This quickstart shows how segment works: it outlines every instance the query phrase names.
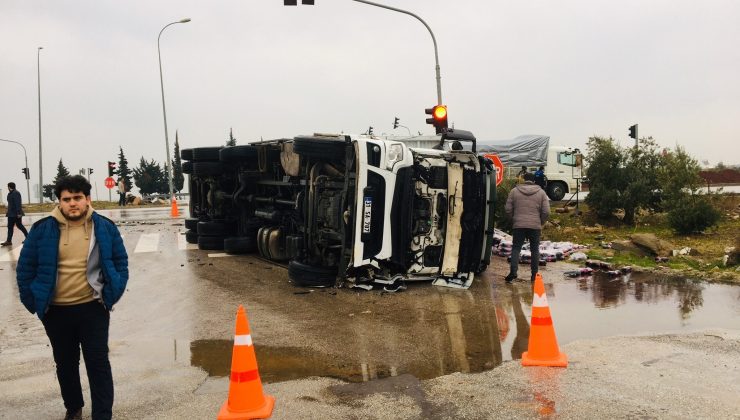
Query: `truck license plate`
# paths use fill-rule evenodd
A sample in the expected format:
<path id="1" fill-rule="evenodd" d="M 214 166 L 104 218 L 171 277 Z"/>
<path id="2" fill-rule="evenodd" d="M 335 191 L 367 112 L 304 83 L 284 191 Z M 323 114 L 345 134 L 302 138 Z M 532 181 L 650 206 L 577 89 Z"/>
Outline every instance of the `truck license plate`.
<path id="1" fill-rule="evenodd" d="M 371 224 L 372 204 L 372 197 L 364 197 L 363 222 L 363 233 L 367 234 L 370 233 Z"/>

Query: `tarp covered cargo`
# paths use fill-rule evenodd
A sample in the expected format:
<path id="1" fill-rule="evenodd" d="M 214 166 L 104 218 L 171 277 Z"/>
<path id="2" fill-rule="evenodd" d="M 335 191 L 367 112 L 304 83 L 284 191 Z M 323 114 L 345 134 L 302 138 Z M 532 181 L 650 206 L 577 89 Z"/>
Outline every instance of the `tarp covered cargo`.
<path id="1" fill-rule="evenodd" d="M 505 166 L 513 167 L 526 166 L 530 167 L 535 166 L 544 166 L 547 162 L 547 154 L 550 137 L 541 135 L 521 135 L 511 140 L 491 142 L 479 142 L 477 146 L 477 151 L 479 154 L 490 153 L 496 153 Z"/>

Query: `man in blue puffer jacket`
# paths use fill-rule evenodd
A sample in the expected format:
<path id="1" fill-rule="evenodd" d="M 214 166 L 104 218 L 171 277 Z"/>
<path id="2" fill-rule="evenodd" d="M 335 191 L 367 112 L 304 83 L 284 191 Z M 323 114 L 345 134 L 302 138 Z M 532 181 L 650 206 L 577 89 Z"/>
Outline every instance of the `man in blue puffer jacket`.
<path id="1" fill-rule="evenodd" d="M 91 186 L 83 176 L 62 177 L 55 185 L 55 193 L 61 203 L 49 215 L 34 224 L 23 246 L 17 267 L 17 279 L 21 302 L 26 308 L 41 319 L 52 346 L 59 384 L 67 413 L 65 419 L 79 419 L 84 405 L 79 373 L 80 345 L 85 362 L 90 387 L 93 419 L 108 419 L 112 418 L 113 392 L 113 381 L 108 355 L 109 312 L 124 292 L 128 279 L 128 257 L 119 231 L 114 222 L 96 213 L 91 206 L 90 193 Z"/>

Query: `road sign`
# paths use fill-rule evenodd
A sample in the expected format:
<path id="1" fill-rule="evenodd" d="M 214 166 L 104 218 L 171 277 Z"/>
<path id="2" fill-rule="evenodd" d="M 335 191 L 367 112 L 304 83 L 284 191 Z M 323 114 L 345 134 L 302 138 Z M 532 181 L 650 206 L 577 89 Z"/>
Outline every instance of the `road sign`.
<path id="1" fill-rule="evenodd" d="M 496 186 L 500 185 L 503 179 L 504 173 L 504 167 L 502 162 L 499 157 L 495 154 L 485 154 L 484 156 L 492 161 L 496 170 Z"/>
<path id="2" fill-rule="evenodd" d="M 115 182 L 113 178 L 111 177 L 107 177 L 105 180 L 105 187 L 109 189 L 110 189 L 114 188 L 115 184 Z"/>

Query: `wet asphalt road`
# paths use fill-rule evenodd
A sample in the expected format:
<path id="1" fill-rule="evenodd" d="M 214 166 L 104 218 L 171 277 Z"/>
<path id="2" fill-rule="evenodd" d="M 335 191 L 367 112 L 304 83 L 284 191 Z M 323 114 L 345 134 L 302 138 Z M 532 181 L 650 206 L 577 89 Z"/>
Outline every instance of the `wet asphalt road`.
<path id="1" fill-rule="evenodd" d="M 644 277 L 564 279 L 565 264 L 551 264 L 544 268 L 549 300 L 561 345 L 572 361 L 568 369 L 523 369 L 516 360 L 527 347 L 532 296 L 529 283 L 503 284 L 504 261 L 499 259 L 469 291 L 434 288 L 426 284 L 411 284 L 407 291 L 395 294 L 338 289 L 298 289 L 289 283 L 285 269 L 252 256 L 224 257 L 212 252 L 189 249 L 181 239 L 182 221 L 168 218 L 169 208 L 107 215 L 119 221 L 133 269 L 128 290 L 113 312 L 111 327 L 111 357 L 116 385 L 116 418 L 213 418 L 226 396 L 235 308 L 241 303 L 246 306 L 265 389 L 279 397 L 275 418 L 454 418 L 539 417 L 554 413 L 563 417 L 731 417 L 739 414 L 740 377 L 740 287 Z M 50 350 L 40 322 L 19 304 L 14 280 L 15 252 L 3 249 L 0 260 L 0 418 L 62 418 L 64 412 L 58 392 Z M 656 333 L 680 333 L 669 338 Z M 656 398 L 669 391 L 665 401 Z M 611 337 L 638 334 L 642 337 Z M 528 277 L 524 266 L 519 274 Z"/>

